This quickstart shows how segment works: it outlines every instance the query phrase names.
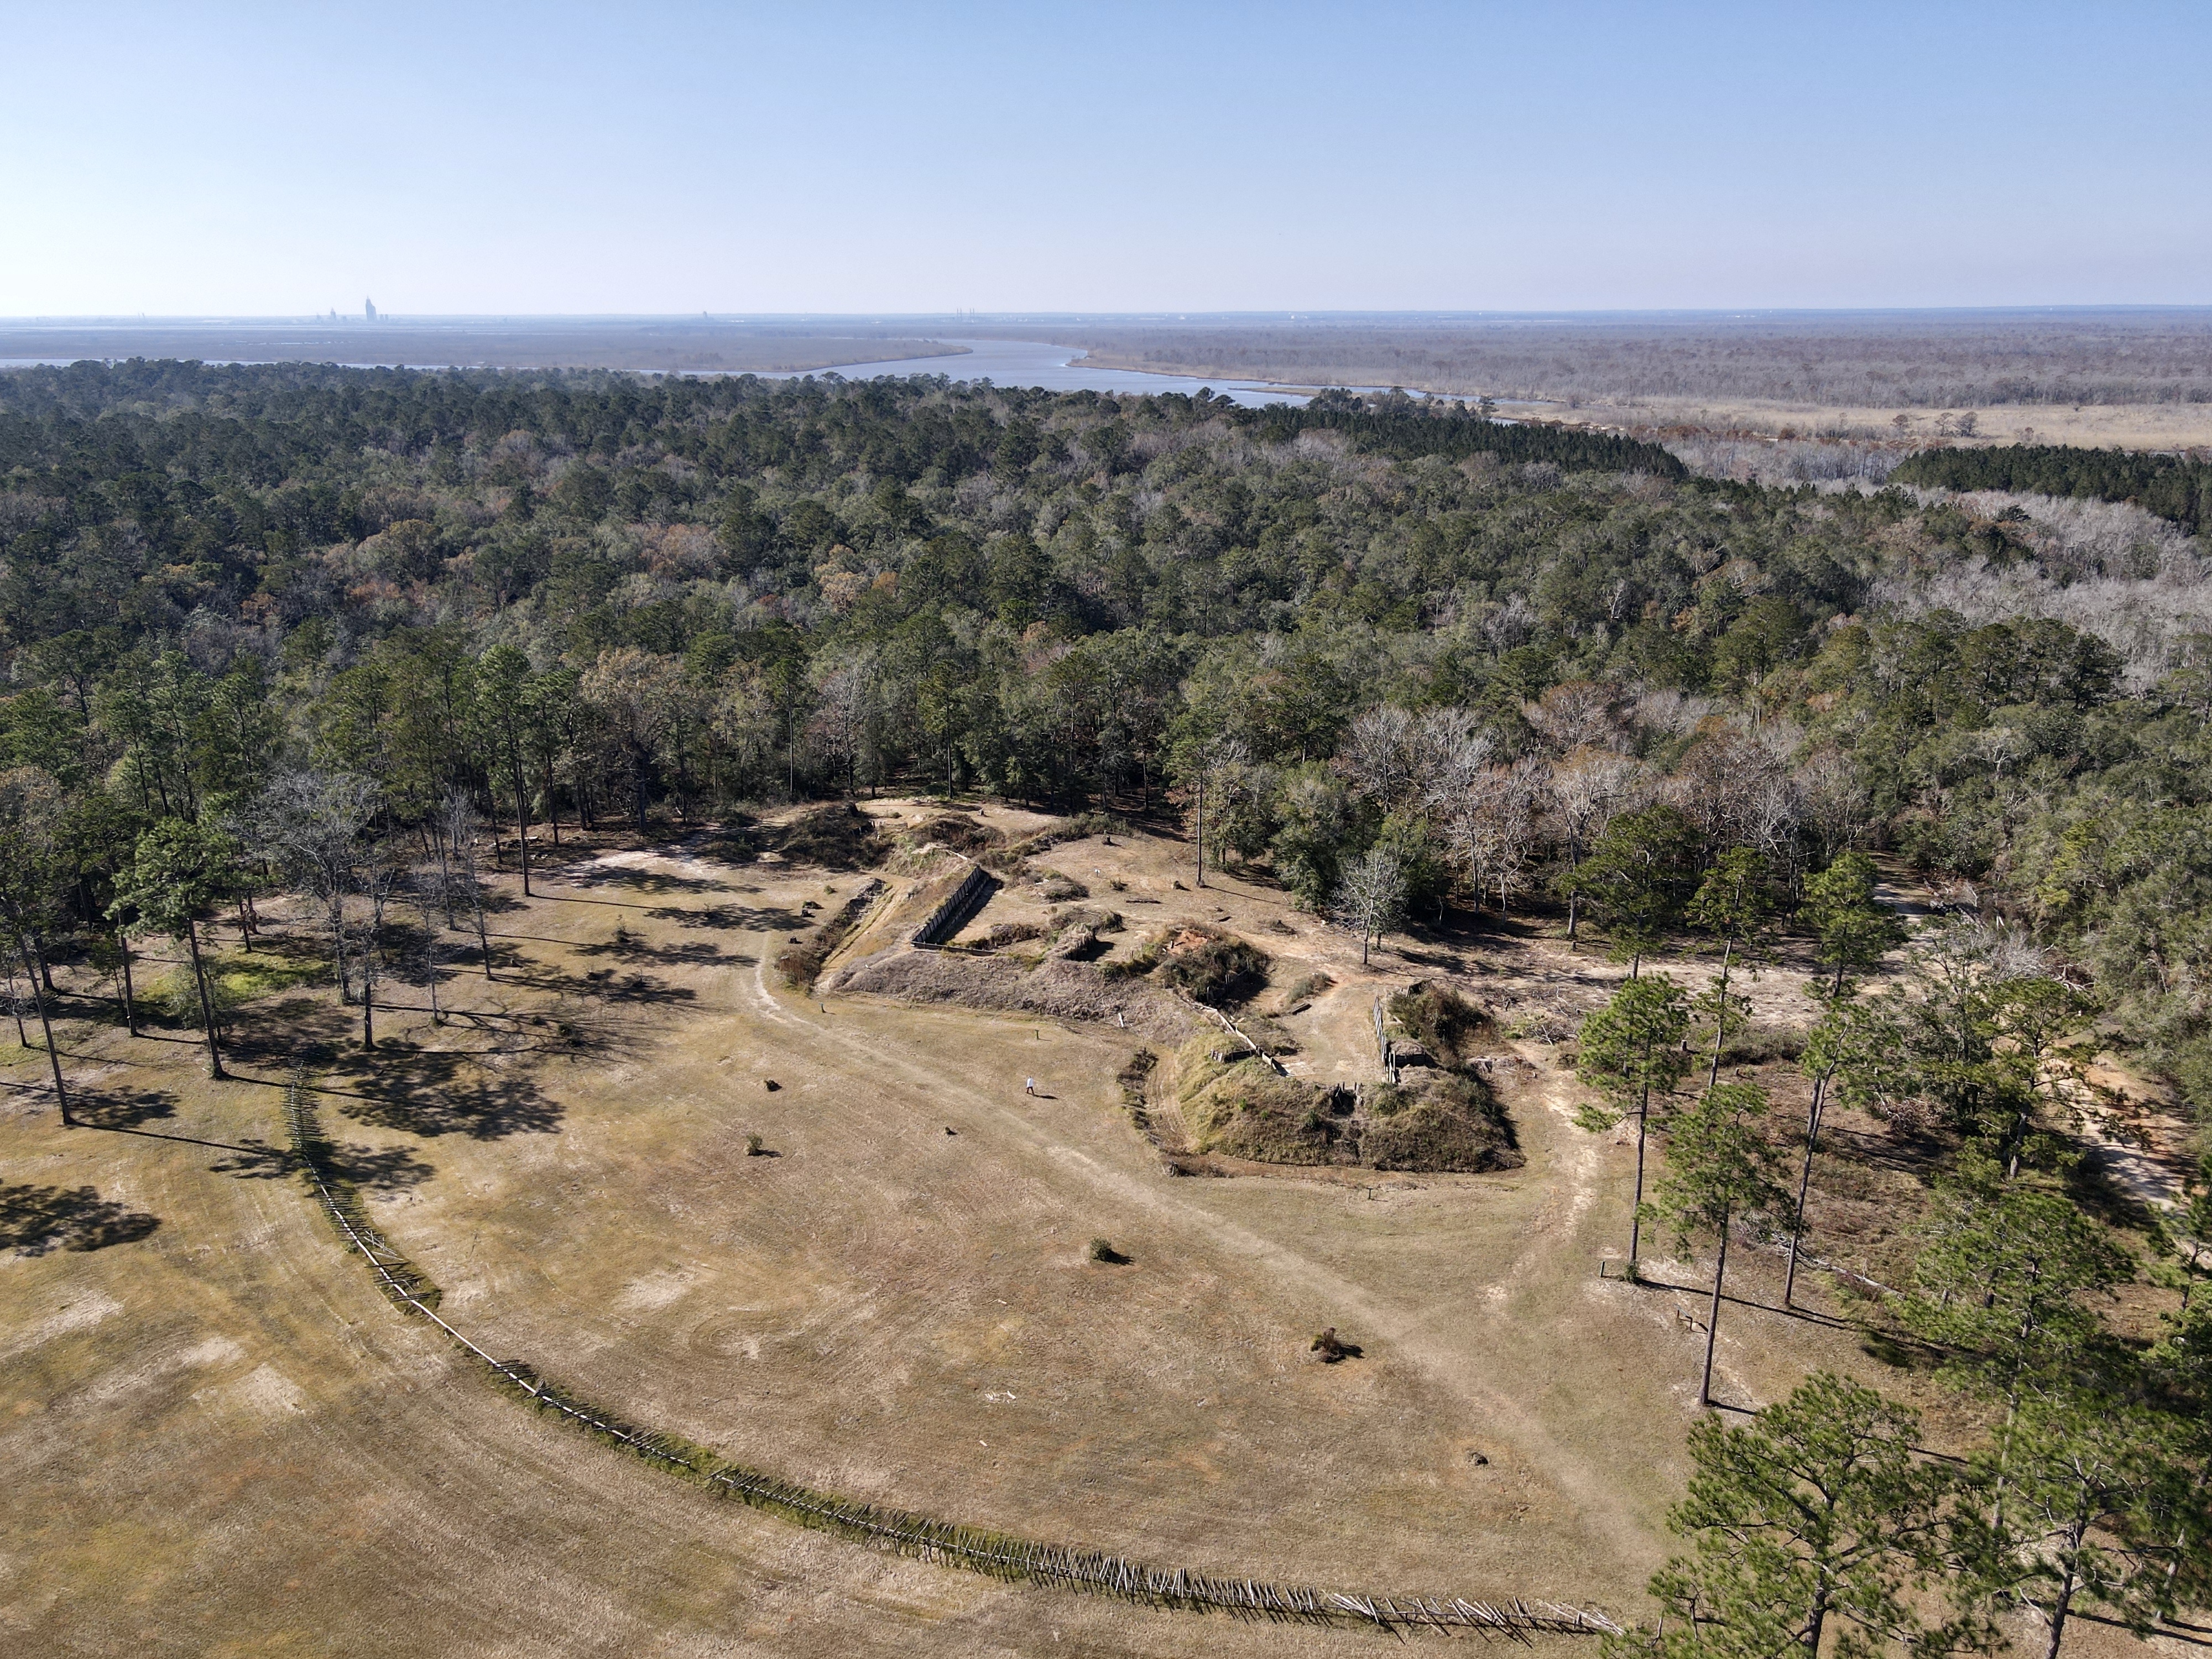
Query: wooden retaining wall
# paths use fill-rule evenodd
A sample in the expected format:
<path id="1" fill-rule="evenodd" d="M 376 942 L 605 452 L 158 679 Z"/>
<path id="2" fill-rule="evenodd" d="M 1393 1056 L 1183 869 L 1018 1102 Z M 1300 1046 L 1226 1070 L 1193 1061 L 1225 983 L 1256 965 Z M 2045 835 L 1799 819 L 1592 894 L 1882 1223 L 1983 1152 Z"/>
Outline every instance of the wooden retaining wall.
<path id="1" fill-rule="evenodd" d="M 977 915 L 999 887 L 998 880 L 979 865 L 973 865 L 957 888 L 909 937 L 912 945 L 930 949 L 939 948 L 951 940 Z"/>

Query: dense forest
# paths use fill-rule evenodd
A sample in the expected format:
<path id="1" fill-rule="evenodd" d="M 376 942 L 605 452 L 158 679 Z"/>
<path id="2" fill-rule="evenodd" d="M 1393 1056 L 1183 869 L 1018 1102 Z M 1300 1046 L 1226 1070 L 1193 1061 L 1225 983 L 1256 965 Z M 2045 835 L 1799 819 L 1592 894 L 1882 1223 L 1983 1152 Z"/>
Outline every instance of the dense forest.
<path id="1" fill-rule="evenodd" d="M 1790 1238 L 1789 1299 L 1826 1098 L 1879 1116 L 1927 1176 L 1917 1251 L 1868 1323 L 1868 1352 L 1934 1368 L 1987 1416 L 1988 1444 L 1942 1463 L 1918 1455 L 1919 1419 L 1875 1392 L 1824 1372 L 1737 1431 L 1708 1418 L 1690 1436 L 1695 1478 L 1670 1524 L 1697 1541 L 1650 1581 L 1673 1624 L 1607 1640 L 1613 1659 L 1817 1651 L 1832 1613 L 1852 1650 L 1988 1651 L 2004 1607 L 2039 1616 L 2054 1656 L 2076 1605 L 2137 1628 L 2204 1597 L 2208 1157 L 2167 1218 L 2087 1178 L 2070 1126 L 2100 1051 L 2170 1079 L 2200 1126 L 2212 1109 L 2212 608 L 2196 472 L 2048 449 L 1927 459 L 1906 483 L 1836 478 L 1777 487 L 1696 476 L 1664 448 L 1436 401 L 1331 392 L 1304 409 L 903 382 L 127 363 L 0 375 L 0 898 L 22 1056 L 42 1051 L 70 1121 L 49 993 L 112 980 L 134 1033 L 131 939 L 155 933 L 182 945 L 213 1075 L 224 1065 L 199 928 L 218 912 L 251 935 L 258 890 L 304 895 L 368 1052 L 400 899 L 490 945 L 477 865 L 489 819 L 517 852 L 580 829 L 659 836 L 714 823 L 740 851 L 767 803 L 940 787 L 1147 818 L 1370 941 L 1407 925 L 1540 921 L 1632 965 L 1571 1036 L 1585 1128 L 1664 1139 L 1664 1162 L 1628 1235 L 1717 1243 L 1699 1404 L 1709 1402 L 1729 1237 Z M 1813 1086 L 1793 1203 L 1764 1087 L 1723 1063 L 1769 1058 L 1740 987 L 1786 928 L 1813 962 L 1819 1018 L 1787 1050 Z M 1645 960 L 1696 940 L 1720 969 L 1698 996 Z M 1470 1005 L 1403 996 L 1435 1053 Z M 2179 1307 L 2095 1310 L 2148 1274 Z M 1884 880 L 1929 913 L 1908 940 Z"/>
<path id="2" fill-rule="evenodd" d="M 1972 409 L 2008 405 L 2201 404 L 2212 399 L 2212 321 L 2202 310 L 2113 310 L 1755 314 L 1723 317 L 1369 317 L 1113 321 L 1055 325 L 1048 337 L 1087 347 L 1102 363 L 1208 376 L 1264 378 L 1291 385 L 1395 385 L 1467 397 L 1639 402 L 1647 399 L 1767 400 L 1837 408 Z"/>
<path id="3" fill-rule="evenodd" d="M 1159 811 L 1208 786 L 1205 840 L 1326 909 L 1381 848 L 1415 911 L 1604 904 L 1582 868 L 1615 820 L 1680 819 L 1662 850 L 1687 884 L 1732 848 L 1755 849 L 1785 906 L 1847 848 L 1881 851 L 2026 931 L 2094 993 L 2110 1036 L 2212 1108 L 2212 843 L 2203 811 L 2212 790 L 2212 641 L 2172 607 L 1996 610 L 1939 603 L 1962 571 L 2058 594 L 2197 592 L 2203 545 L 2172 533 L 2127 569 L 2072 569 L 2051 526 L 1988 495 L 1772 489 L 1692 477 L 1664 450 L 1595 434 L 1493 422 L 1465 407 L 1334 394 L 1307 411 L 1241 410 L 1211 396 L 1120 398 L 948 384 L 264 368 L 127 362 L 0 376 L 0 738 L 13 770 L 10 915 L 42 950 L 88 953 L 139 915 L 122 902 L 140 833 L 161 823 L 211 826 L 254 869 L 287 868 L 274 806 L 317 780 L 360 779 L 384 833 L 429 846 L 458 798 L 511 825 L 695 823 L 765 800 L 904 786 L 985 790 L 1056 806 Z M 2051 488 L 2051 465 L 2031 452 L 2013 487 Z"/>
<path id="4" fill-rule="evenodd" d="M 2022 445 L 1980 449 L 1930 449 L 1908 457 L 1891 474 L 1892 480 L 1958 490 L 1997 490 L 2131 502 L 2195 532 L 2212 522 L 2212 464 L 2175 456 L 2041 445 Z"/>

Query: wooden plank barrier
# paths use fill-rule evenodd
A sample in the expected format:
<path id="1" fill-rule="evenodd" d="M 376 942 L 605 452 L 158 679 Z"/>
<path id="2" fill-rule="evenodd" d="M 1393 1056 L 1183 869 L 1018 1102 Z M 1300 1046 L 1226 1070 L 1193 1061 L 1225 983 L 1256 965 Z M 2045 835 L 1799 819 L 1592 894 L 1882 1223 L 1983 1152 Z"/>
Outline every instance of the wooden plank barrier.
<path id="1" fill-rule="evenodd" d="M 950 941 L 985 905 L 1000 884 L 981 866 L 971 863 L 970 868 L 959 884 L 910 937 L 910 943 L 916 947 L 935 949 Z"/>

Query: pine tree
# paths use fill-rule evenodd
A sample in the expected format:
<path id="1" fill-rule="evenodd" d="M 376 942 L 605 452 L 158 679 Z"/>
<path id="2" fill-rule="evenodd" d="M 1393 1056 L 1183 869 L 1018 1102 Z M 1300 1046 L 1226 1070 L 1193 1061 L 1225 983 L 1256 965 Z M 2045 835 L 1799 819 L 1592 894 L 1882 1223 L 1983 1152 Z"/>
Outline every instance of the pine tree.
<path id="1" fill-rule="evenodd" d="M 1684 914 L 1687 924 L 1722 942 L 1723 954 L 1719 972 L 1710 998 L 1715 1028 L 1707 1087 L 1717 1085 L 1729 1015 L 1740 1006 L 1747 1011 L 1748 1004 L 1729 995 L 1731 969 L 1739 955 L 1752 963 L 1763 958 L 1771 932 L 1773 910 L 1767 888 L 1769 878 L 1765 860 L 1753 849 L 1740 848 L 1725 852 L 1710 869 Z"/>
<path id="2" fill-rule="evenodd" d="M 1729 1239 L 1738 1226 L 1757 1237 L 1772 1235 L 1775 1217 L 1785 1212 L 1789 1197 L 1775 1181 L 1777 1156 L 1759 1127 L 1770 1105 L 1767 1094 L 1755 1085 L 1735 1083 L 1712 1087 L 1693 1109 L 1676 1121 L 1668 1149 L 1667 1172 L 1657 1187 L 1656 1209 L 1675 1230 L 1679 1246 L 1685 1248 L 1700 1233 L 1716 1239 L 1716 1261 L 1707 1329 L 1707 1340 L 1698 1403 L 1708 1406 Z"/>
<path id="3" fill-rule="evenodd" d="M 1682 914 L 1688 864 L 1696 837 L 1691 824 L 1676 808 L 1660 804 L 1613 818 L 1605 828 L 1578 868 L 1559 880 L 1559 890 L 1571 899 L 1579 894 L 1607 931 L 1611 955 L 1640 974 L 1641 957 L 1657 946 Z"/>
<path id="4" fill-rule="evenodd" d="M 1816 958 L 1834 970 L 1829 994 L 1840 997 L 1850 977 L 1874 969 L 1887 952 L 1903 943 L 1906 933 L 1899 918 L 1876 900 L 1878 872 L 1870 857 L 1853 850 L 1837 858 L 1827 869 L 1807 879 L 1798 919 L 1817 935 Z"/>
<path id="5" fill-rule="evenodd" d="M 1978 1480 L 2002 1496 L 1980 1563 L 1988 1589 L 1996 1598 L 2033 1610 L 2048 1630 L 2043 1659 L 2057 1659 L 2070 1614 L 2086 1601 L 2141 1634 L 2148 1634 L 2154 1620 L 2174 1611 L 2179 1595 L 2202 1588 L 2205 1571 L 2189 1549 L 2189 1540 L 2205 1536 L 2203 1490 L 2167 1447 L 2185 1435 L 2185 1426 L 2144 1407 L 2097 1392 L 2064 1388 L 2029 1390 L 1998 1443 L 1974 1461 Z"/>
<path id="6" fill-rule="evenodd" d="M 1636 1173 L 1628 1267 L 1632 1279 L 1638 1271 L 1646 1157 L 1653 1093 L 1672 1094 L 1692 1063 L 1682 1042 L 1689 1018 L 1681 988 L 1662 974 L 1627 981 L 1605 1006 L 1585 1018 L 1578 1037 L 1577 1075 L 1603 1097 L 1604 1104 L 1587 1103 L 1577 1110 L 1577 1125 L 1593 1133 L 1610 1132 L 1632 1112 L 1638 1123 Z"/>
<path id="7" fill-rule="evenodd" d="M 2104 1339 L 2101 1323 L 2083 1299 L 2091 1294 L 2109 1294 L 2134 1277 L 2134 1260 L 2069 1200 L 2058 1194 L 2001 1181 L 1995 1168 L 1981 1164 L 1946 1182 L 1939 1193 L 1940 1217 L 1916 1265 L 1914 1292 L 1897 1303 L 1899 1316 L 1909 1330 L 1946 1350 L 1945 1370 L 1954 1380 L 1986 1390 L 2015 1410 L 2029 1383 L 2055 1381 L 2094 1361 Z"/>
<path id="8" fill-rule="evenodd" d="M 1686 1498 L 1668 1515 L 1669 1529 L 1692 1540 L 1692 1553 L 1672 1559 L 1650 1579 L 1650 1592 L 1668 1612 L 1657 1634 L 1610 1640 L 1608 1659 L 1656 1654 L 1659 1659 L 1817 1659 L 1826 1639 L 1832 1653 L 1856 1659 L 1888 1649 L 1929 1654 L 1975 1644 L 1983 1626 L 1971 1613 L 1933 1628 L 1925 1621 L 1944 1564 L 1956 1479 L 1949 1468 L 1912 1457 L 1919 1425 L 1914 1413 L 1851 1381 L 1821 1371 L 1739 1430 L 1711 1415 L 1692 1426 L 1688 1449 L 1695 1468 Z"/>
<path id="9" fill-rule="evenodd" d="M 234 889 L 238 847 L 222 830 L 204 823 L 170 817 L 141 834 L 133 865 L 116 880 L 115 913 L 134 918 L 134 926 L 160 933 L 185 945 L 201 1010 L 210 1078 L 226 1077 L 214 1006 L 197 931 L 198 915 L 217 906 Z"/>

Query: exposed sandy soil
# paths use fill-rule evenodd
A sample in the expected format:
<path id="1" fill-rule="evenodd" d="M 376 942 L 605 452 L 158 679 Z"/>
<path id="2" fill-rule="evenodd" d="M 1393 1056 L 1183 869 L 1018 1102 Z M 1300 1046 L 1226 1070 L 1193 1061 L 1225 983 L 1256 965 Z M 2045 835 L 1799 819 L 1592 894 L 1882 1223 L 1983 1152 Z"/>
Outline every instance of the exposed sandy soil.
<path id="1" fill-rule="evenodd" d="M 504 884 L 493 983 L 459 947 L 441 997 L 465 1015 L 434 1027 L 419 988 L 398 987 L 373 1067 L 338 1047 L 358 1025 L 322 990 L 240 1010 L 239 1081 L 208 1084 L 181 1030 L 133 1042 L 112 1023 L 65 1022 L 66 1063 L 104 1128 L 60 1129 L 34 1053 L 1 1053 L 8 1186 L 83 1187 L 159 1224 L 131 1242 L 0 1258 L 0 1459 L 12 1498 L 0 1525 L 0 1647 L 28 1653 L 654 1654 L 1344 1653 L 1379 1638 L 1144 1610 L 881 1557 L 712 1499 L 517 1408 L 381 1299 L 275 1156 L 282 1080 L 295 1054 L 316 1065 L 323 1119 L 386 1233 L 445 1289 L 444 1314 L 477 1341 L 629 1416 L 815 1485 L 963 1520 L 1201 1569 L 1395 1591 L 1546 1596 L 1636 1612 L 1682 1478 L 1704 1310 L 1697 1266 L 1653 1264 L 1681 1293 L 1600 1280 L 1595 1264 L 1626 1237 L 1631 1146 L 1571 1126 L 1576 1086 L 1535 1036 L 1499 1075 L 1528 1167 L 1495 1176 L 1174 1179 L 1130 1126 L 1114 1078 L 1134 1044 L 1117 1030 L 781 990 L 766 963 L 815 902 L 832 911 L 861 877 L 603 842 L 542 873 L 536 901 Z M 1188 890 L 1187 847 L 1146 836 L 1072 843 L 1040 858 L 1132 917 L 1218 921 L 1278 955 L 1277 979 L 1324 968 L 1339 987 L 1288 1019 L 1311 1076 L 1372 1076 L 1361 1039 L 1375 994 L 1439 974 L 1492 1004 L 1559 1020 L 1614 972 L 1544 939 L 1480 933 L 1383 951 L 1364 970 L 1353 944 L 1234 874 Z M 1751 1256 L 1721 1332 L 1724 1397 L 1755 1407 L 1828 1364 L 1929 1402 L 1929 1385 L 1883 1367 L 1832 1322 L 1776 1315 L 1776 1264 Z M 1306 1350 L 1324 1325 L 1364 1347 L 1363 1358 L 1323 1367 Z M 1095 1235 L 1134 1258 L 1121 1267 L 1085 1259 Z"/>

